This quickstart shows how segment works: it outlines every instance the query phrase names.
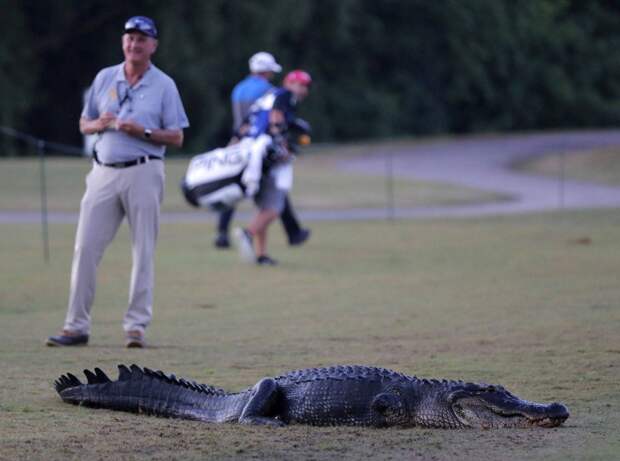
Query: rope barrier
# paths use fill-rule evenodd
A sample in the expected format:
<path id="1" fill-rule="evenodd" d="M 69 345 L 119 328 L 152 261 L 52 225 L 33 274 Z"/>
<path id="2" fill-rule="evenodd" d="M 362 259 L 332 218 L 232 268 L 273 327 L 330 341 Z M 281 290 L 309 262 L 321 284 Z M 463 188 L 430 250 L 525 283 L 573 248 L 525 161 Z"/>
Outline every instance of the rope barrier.
<path id="1" fill-rule="evenodd" d="M 66 154 L 83 156 L 84 152 L 83 148 L 71 145 L 49 141 L 39 138 L 27 133 L 21 132 L 10 127 L 0 126 L 0 133 L 27 143 L 39 149 L 42 147 L 45 150 L 50 150 Z"/>

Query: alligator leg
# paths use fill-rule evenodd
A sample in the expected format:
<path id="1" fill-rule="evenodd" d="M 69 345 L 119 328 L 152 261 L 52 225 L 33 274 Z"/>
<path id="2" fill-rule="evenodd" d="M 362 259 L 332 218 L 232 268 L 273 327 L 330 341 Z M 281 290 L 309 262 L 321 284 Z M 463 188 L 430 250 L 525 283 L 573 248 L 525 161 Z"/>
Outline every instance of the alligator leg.
<path id="1" fill-rule="evenodd" d="M 276 401 L 278 397 L 278 387 L 276 381 L 272 378 L 264 378 L 255 385 L 252 390 L 252 395 L 243 410 L 239 418 L 239 422 L 243 424 L 251 424 L 277 426 L 284 426 L 283 422 L 268 416 Z"/>
<path id="2" fill-rule="evenodd" d="M 402 398 L 395 391 L 383 393 L 376 396 L 371 404 L 371 407 L 379 417 L 376 419 L 375 424 L 377 427 L 381 427 L 397 425 L 406 419 L 405 408 Z"/>

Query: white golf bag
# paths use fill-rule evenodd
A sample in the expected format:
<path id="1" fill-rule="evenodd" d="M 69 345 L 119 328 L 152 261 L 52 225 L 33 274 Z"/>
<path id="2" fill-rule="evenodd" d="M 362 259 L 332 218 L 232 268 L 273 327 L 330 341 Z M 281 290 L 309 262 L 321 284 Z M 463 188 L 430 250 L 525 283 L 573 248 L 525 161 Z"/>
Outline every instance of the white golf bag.
<path id="1" fill-rule="evenodd" d="M 181 189 L 188 203 L 196 207 L 203 207 L 215 210 L 222 210 L 233 206 L 245 197 L 252 197 L 258 190 L 262 172 L 263 159 L 272 140 L 269 135 L 262 135 L 255 139 L 247 137 L 237 144 L 213 150 L 196 156 L 191 159 L 185 176 L 181 184 Z"/>

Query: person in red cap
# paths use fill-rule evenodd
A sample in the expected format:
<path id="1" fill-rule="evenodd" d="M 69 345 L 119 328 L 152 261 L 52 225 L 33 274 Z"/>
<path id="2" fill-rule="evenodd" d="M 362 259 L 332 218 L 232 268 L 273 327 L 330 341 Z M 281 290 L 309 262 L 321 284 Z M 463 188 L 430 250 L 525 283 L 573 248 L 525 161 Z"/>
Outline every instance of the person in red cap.
<path id="1" fill-rule="evenodd" d="M 250 111 L 247 125 L 244 129 L 246 136 L 256 138 L 267 133 L 272 139 L 271 152 L 268 160 L 269 168 L 263 173 L 255 200 L 259 210 L 247 228 L 237 228 L 234 234 L 239 252 L 243 260 L 261 265 L 274 265 L 278 263 L 267 254 L 267 228 L 282 212 L 288 199 L 288 193 L 292 187 L 293 176 L 292 165 L 292 151 L 294 147 L 290 144 L 287 136 L 289 129 L 295 127 L 304 132 L 309 132 L 309 124 L 296 116 L 297 105 L 307 97 L 313 80 L 309 73 L 303 70 L 293 70 L 285 76 L 282 87 L 271 90 L 255 102 Z"/>

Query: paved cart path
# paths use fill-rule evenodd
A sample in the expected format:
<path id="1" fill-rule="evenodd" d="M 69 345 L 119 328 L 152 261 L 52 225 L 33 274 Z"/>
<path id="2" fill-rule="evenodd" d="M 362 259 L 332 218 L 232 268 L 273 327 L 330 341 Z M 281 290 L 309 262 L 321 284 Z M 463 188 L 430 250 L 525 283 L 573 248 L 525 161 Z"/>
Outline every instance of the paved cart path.
<path id="1" fill-rule="evenodd" d="M 419 145 L 406 150 L 395 149 L 381 156 L 368 156 L 356 159 L 343 166 L 349 169 L 362 172 L 386 172 L 386 162 L 391 162 L 395 177 L 444 182 L 507 195 L 512 199 L 499 202 L 402 210 L 395 210 L 404 217 L 429 216 L 469 216 L 532 212 L 565 209 L 620 207 L 620 187 L 615 187 L 560 178 L 562 153 L 614 146 L 620 146 L 620 130 L 608 131 L 597 131 L 480 137 L 437 141 Z M 558 154 L 558 177 L 553 177 L 529 174 L 511 168 L 514 163 L 550 153 Z"/>
<path id="2" fill-rule="evenodd" d="M 353 220 L 384 219 L 387 215 L 402 218 L 461 217 L 549 211 L 561 209 L 612 208 L 620 207 L 620 187 L 616 187 L 524 173 L 513 169 L 512 165 L 516 162 L 551 153 L 557 154 L 559 172 L 562 153 L 614 146 L 620 146 L 620 130 L 590 131 L 469 137 L 430 141 L 411 147 L 393 147 L 388 150 L 340 161 L 338 166 L 344 171 L 361 172 L 383 176 L 390 163 L 395 176 L 400 178 L 442 182 L 498 193 L 509 196 L 509 200 L 461 205 L 387 209 L 379 208 L 341 210 L 300 210 L 303 221 L 322 220 Z M 162 215 L 162 221 L 202 221 L 214 219 L 211 213 L 189 211 L 185 212 L 169 212 Z M 41 218 L 38 212 L 0 212 L 0 222 L 39 222 Z M 65 213 L 51 212 L 48 219 L 53 222 L 77 222 L 77 213 Z"/>

